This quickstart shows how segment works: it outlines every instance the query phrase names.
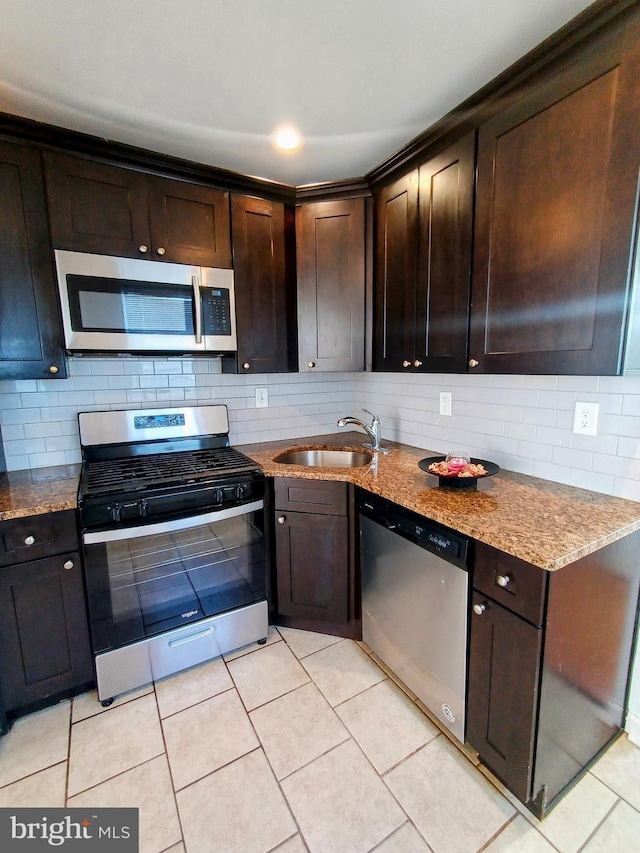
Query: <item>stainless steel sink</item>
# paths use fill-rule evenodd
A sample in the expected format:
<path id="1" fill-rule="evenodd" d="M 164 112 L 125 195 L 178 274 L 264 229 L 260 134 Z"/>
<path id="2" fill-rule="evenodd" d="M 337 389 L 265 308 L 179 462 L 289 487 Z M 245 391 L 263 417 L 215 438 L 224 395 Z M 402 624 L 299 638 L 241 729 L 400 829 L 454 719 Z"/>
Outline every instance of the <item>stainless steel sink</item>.
<path id="1" fill-rule="evenodd" d="M 372 459 L 372 454 L 359 451 L 340 450 L 310 449 L 311 450 L 291 451 L 273 460 L 278 463 L 300 465 L 311 467 L 335 467 L 348 468 L 361 467 L 370 463 Z"/>

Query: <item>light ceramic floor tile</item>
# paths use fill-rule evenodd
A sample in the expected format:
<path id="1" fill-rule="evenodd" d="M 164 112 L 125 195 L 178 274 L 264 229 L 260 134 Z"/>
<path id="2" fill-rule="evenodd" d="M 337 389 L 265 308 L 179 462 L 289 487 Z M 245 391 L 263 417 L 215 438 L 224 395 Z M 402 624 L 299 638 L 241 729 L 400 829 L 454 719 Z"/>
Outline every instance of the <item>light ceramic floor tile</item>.
<path id="1" fill-rule="evenodd" d="M 515 809 L 473 766 L 445 737 L 438 737 L 386 775 L 385 779 L 389 787 L 423 836 L 436 853 L 474 853 L 495 834 L 515 814 Z"/>
<path id="2" fill-rule="evenodd" d="M 623 734 L 599 760 L 591 770 L 594 775 L 612 789 L 621 797 L 626 800 L 636 809 L 640 812 L 640 748 L 634 746 Z"/>
<path id="3" fill-rule="evenodd" d="M 172 846 L 162 853 L 185 853 L 185 849 L 184 844 L 181 842 Z"/>
<path id="4" fill-rule="evenodd" d="M 69 768 L 68 796 L 72 796 L 165 752 L 155 695 L 151 694 L 76 723 L 72 726 Z"/>
<path id="5" fill-rule="evenodd" d="M 180 791 L 176 795 L 187 853 L 203 853 L 207 851 L 218 851 L 226 853 L 265 853 L 297 832 L 296 826 L 276 781 L 261 750 L 256 750 Z"/>
<path id="6" fill-rule="evenodd" d="M 354 742 L 350 740 L 283 780 L 282 787 L 311 853 L 365 853 L 404 822 L 406 817 L 383 783 Z"/>
<path id="7" fill-rule="evenodd" d="M 556 848 L 550 844 L 524 816 L 519 815 L 484 849 L 483 853 L 556 853 Z"/>
<path id="8" fill-rule="evenodd" d="M 623 801 L 619 801 L 612 812 L 589 842 L 583 849 L 583 853 L 629 853 L 640 850 L 640 813 Z"/>
<path id="9" fill-rule="evenodd" d="M 232 689 L 169 717 L 162 722 L 174 786 L 178 790 L 258 747 L 259 742 L 236 691 Z"/>
<path id="10" fill-rule="evenodd" d="M 410 700 L 398 687 L 386 679 L 338 706 L 336 711 L 378 772 L 382 774 L 432 739 L 440 734 L 439 730 Z"/>
<path id="11" fill-rule="evenodd" d="M 153 692 L 153 685 L 149 684 L 144 686 L 120 695 L 116 697 L 110 706 L 104 707 L 101 703 L 98 698 L 97 690 L 93 690 L 75 697 L 72 701 L 72 724 L 82 720 L 122 705 L 128 702 Z"/>
<path id="12" fill-rule="evenodd" d="M 422 837 L 412 824 L 407 822 L 397 830 L 388 838 L 375 848 L 375 853 L 430 853 L 430 849 Z"/>
<path id="13" fill-rule="evenodd" d="M 278 630 L 289 647 L 299 660 L 322 649 L 341 641 L 341 637 L 320 633 L 302 630 L 286 627 L 279 627 Z"/>
<path id="14" fill-rule="evenodd" d="M 273 850 L 273 853 L 307 853 L 307 848 L 299 835 L 296 835 L 295 837 L 287 841 Z"/>
<path id="15" fill-rule="evenodd" d="M 234 660 L 247 654 L 265 647 L 274 643 L 280 642 L 282 638 L 275 626 L 269 626 L 267 639 L 266 643 L 262 644 L 255 642 L 242 647 L 232 652 L 223 655 L 223 659 L 227 662 Z"/>
<path id="16" fill-rule="evenodd" d="M 305 668 L 328 701 L 334 707 L 384 679 L 385 674 L 359 647 L 354 641 L 343 640 L 338 643 L 330 646 L 307 657 L 302 662 Z"/>
<path id="17" fill-rule="evenodd" d="M 67 765 L 65 761 L 10 784 L 0 789 L 0 807 L 4 808 L 31 807 L 65 807 Z"/>
<path id="18" fill-rule="evenodd" d="M 571 790 L 537 826 L 539 832 L 543 835 L 562 853 L 574 853 L 579 850 L 616 802 L 617 796 L 600 781 L 589 773 Z"/>
<path id="19" fill-rule="evenodd" d="M 71 706 L 70 702 L 65 702 L 16 720 L 8 734 L 0 738 L 0 787 L 66 760 L 68 755 Z"/>
<path id="20" fill-rule="evenodd" d="M 279 642 L 232 661 L 228 664 L 231 675 L 247 710 L 251 710 L 300 686 L 311 679 L 284 642 Z"/>
<path id="21" fill-rule="evenodd" d="M 234 686 L 225 663 L 221 657 L 163 679 L 155 683 L 155 687 L 159 710 L 162 718 L 178 712 L 199 702 L 219 694 Z"/>
<path id="22" fill-rule="evenodd" d="M 171 845 L 179 843 L 182 838 L 168 764 L 166 756 L 162 755 L 117 776 L 68 800 L 68 807 L 91 807 L 104 808 L 131 807 L 139 809 L 140 853 L 159 853 Z"/>
<path id="23" fill-rule="evenodd" d="M 251 712 L 250 717 L 277 778 L 281 779 L 348 738 L 348 732 L 315 685 L 309 683 Z"/>

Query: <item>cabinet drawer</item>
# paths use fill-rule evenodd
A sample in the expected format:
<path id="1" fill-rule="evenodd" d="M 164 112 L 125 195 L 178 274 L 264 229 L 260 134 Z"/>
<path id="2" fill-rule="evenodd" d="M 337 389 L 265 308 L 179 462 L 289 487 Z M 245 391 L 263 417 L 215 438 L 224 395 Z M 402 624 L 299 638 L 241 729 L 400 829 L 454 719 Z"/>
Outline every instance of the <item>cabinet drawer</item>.
<path id="1" fill-rule="evenodd" d="M 544 603 L 548 577 L 548 573 L 541 569 L 484 544 L 476 543 L 473 586 L 508 609 L 536 625 L 542 625 Z"/>
<path id="2" fill-rule="evenodd" d="M 276 478 L 274 482 L 275 492 L 275 506 L 277 510 L 286 510 L 343 516 L 347 515 L 347 484 L 342 482 L 288 478 Z"/>
<path id="3" fill-rule="evenodd" d="M 0 523 L 0 566 L 24 562 L 79 548 L 75 513 L 71 510 L 54 513 L 37 515 L 7 520 Z"/>

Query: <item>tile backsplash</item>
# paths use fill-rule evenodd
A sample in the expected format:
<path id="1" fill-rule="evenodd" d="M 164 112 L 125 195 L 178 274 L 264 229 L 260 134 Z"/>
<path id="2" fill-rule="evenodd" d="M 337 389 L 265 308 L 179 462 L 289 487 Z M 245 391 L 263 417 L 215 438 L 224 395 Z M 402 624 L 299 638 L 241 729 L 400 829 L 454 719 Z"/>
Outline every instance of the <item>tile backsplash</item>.
<path id="1" fill-rule="evenodd" d="M 68 380 L 0 381 L 0 421 L 8 470 L 80 462 L 76 413 L 89 410 L 226 403 L 229 409 L 231 443 L 239 444 L 335 432 L 338 418 L 348 414 L 360 416 L 363 406 L 381 416 L 383 438 L 400 441 L 443 454 L 450 449 L 465 449 L 473 455 L 494 461 L 504 468 L 613 495 L 640 501 L 640 377 L 607 377 L 344 373 L 241 375 L 221 374 L 219 359 L 93 358 L 70 358 Z M 575 401 L 599 402 L 598 436 L 572 434 Z M 439 391 L 452 391 L 452 416 L 439 416 Z M 255 387 L 268 388 L 269 408 L 255 408 Z"/>

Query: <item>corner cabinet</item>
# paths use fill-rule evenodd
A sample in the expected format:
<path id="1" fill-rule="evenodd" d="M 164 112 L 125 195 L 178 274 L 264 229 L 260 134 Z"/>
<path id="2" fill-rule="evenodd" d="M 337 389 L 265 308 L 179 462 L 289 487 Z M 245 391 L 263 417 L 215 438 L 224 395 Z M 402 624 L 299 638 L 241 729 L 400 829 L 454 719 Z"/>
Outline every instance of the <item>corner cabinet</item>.
<path id="1" fill-rule="evenodd" d="M 82 570 L 75 515 L 72 510 L 0 522 L 0 691 L 2 702 L 9 717 L 14 717 L 88 689 L 94 685 L 93 659 L 90 647 Z"/>
<path id="2" fill-rule="evenodd" d="M 21 144 L 0 141 L 0 258 L 0 379 L 66 378 L 66 365 L 46 209 L 41 157 L 37 150 Z"/>
<path id="3" fill-rule="evenodd" d="M 356 510 L 353 486 L 344 482 L 285 478 L 274 478 L 274 526 L 276 567 L 273 622 L 280 625 L 359 639 L 362 634 L 357 591 L 355 551 Z"/>
<path id="4" fill-rule="evenodd" d="M 637 192 L 640 139 L 640 26 L 633 24 L 624 32 L 583 51 L 577 60 L 512 103 L 480 127 L 469 365 L 478 372 L 612 375 L 620 371 L 629 264 Z"/>
<path id="5" fill-rule="evenodd" d="M 477 542 L 471 615 L 466 739 L 479 754 L 480 760 L 540 819 L 567 789 L 620 733 L 624 722 L 627 682 L 633 644 L 639 584 L 637 558 L 640 534 L 632 534 L 559 570 L 550 573 Z"/>
<path id="6" fill-rule="evenodd" d="M 300 372 L 333 371 L 364 371 L 365 350 L 365 200 L 361 198 L 304 204 L 296 208 L 296 235 L 299 356 Z"/>
<path id="7" fill-rule="evenodd" d="M 373 369 L 377 371 L 465 372 L 468 325 L 475 152 L 475 134 L 471 133 L 430 159 L 415 170 L 380 191 L 375 197 L 376 259 L 374 306 L 374 340 Z"/>
<path id="8" fill-rule="evenodd" d="M 165 261 L 209 267 L 231 268 L 231 255 L 228 193 L 210 187 L 157 176 L 89 159 L 45 152 L 44 156 L 51 227 L 54 247 L 67 250 Z"/>
<path id="9" fill-rule="evenodd" d="M 295 319 L 295 230 L 293 209 L 280 203 L 242 195 L 233 195 L 231 203 L 238 347 L 237 355 L 222 357 L 222 372 L 237 373 L 267 373 L 290 372 L 297 370 L 297 343 Z"/>

